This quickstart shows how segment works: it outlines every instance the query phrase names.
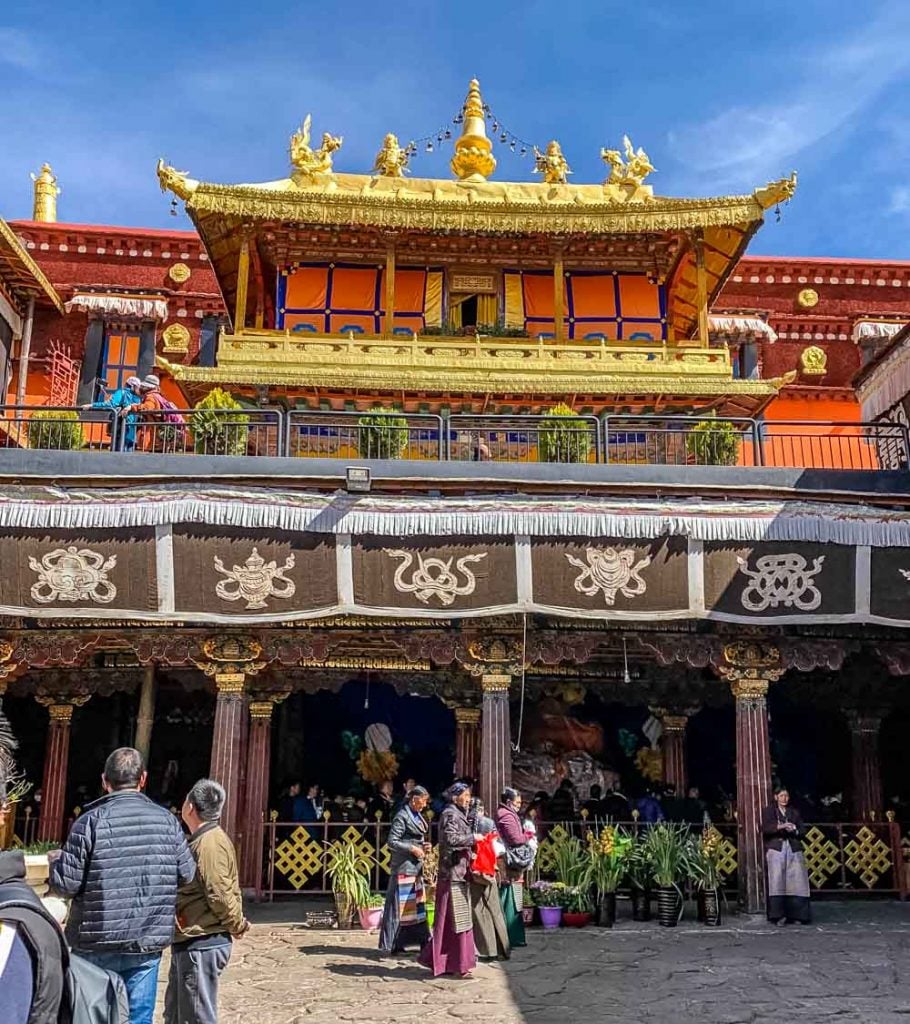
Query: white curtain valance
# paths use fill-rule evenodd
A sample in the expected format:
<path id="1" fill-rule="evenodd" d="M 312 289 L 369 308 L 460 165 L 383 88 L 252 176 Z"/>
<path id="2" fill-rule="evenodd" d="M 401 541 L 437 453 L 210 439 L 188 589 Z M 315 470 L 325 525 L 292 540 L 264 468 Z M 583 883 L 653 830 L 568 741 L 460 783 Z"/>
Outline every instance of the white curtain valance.
<path id="1" fill-rule="evenodd" d="M 758 317 L 741 315 L 710 315 L 709 320 L 709 330 L 713 336 L 758 339 L 762 338 L 772 343 L 777 340 L 777 335 L 773 328 L 765 321 Z"/>
<path id="2" fill-rule="evenodd" d="M 166 300 L 150 296 L 77 292 L 65 305 L 66 311 L 70 312 L 75 309 L 91 313 L 129 317 L 144 319 L 167 320 L 168 308 Z"/>
<path id="3" fill-rule="evenodd" d="M 897 351 L 890 352 L 859 385 L 857 393 L 861 403 L 863 420 L 867 422 L 876 421 L 896 405 L 905 400 L 910 393 L 910 347 L 906 342 L 897 346 Z"/>
<path id="4" fill-rule="evenodd" d="M 856 342 L 872 339 L 888 339 L 893 337 L 906 326 L 906 322 L 885 321 L 877 320 L 860 320 L 853 325 L 852 340 Z"/>

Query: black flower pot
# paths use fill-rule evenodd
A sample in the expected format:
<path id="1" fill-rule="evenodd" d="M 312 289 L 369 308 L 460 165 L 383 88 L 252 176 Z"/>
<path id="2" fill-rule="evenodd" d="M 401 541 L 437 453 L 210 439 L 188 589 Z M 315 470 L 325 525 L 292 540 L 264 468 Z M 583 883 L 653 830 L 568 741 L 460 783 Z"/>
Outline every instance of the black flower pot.
<path id="1" fill-rule="evenodd" d="M 719 890 L 715 889 L 707 890 L 700 894 L 703 902 L 704 914 L 702 920 L 705 925 L 712 926 L 720 926 L 722 919 L 721 899 Z"/>
<path id="2" fill-rule="evenodd" d="M 658 905 L 658 922 L 660 926 L 669 927 L 675 927 L 681 915 L 681 897 L 679 891 L 673 886 L 659 886 L 657 891 Z"/>
<path id="3" fill-rule="evenodd" d="M 598 927 L 612 928 L 616 919 L 616 893 L 604 893 L 597 904 L 597 912 L 596 923 Z"/>
<path id="4" fill-rule="evenodd" d="M 633 921 L 644 922 L 651 920 L 651 894 L 650 890 L 632 886 L 631 891 L 632 917 Z"/>
<path id="5" fill-rule="evenodd" d="M 696 920 L 700 923 L 704 923 L 706 919 L 705 896 L 705 891 L 699 889 L 696 893 Z"/>

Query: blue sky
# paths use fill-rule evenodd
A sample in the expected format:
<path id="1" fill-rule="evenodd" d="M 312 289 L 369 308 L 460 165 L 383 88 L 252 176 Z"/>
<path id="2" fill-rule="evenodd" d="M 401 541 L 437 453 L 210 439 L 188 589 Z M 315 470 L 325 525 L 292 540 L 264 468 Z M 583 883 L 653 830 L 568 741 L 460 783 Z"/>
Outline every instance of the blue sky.
<path id="1" fill-rule="evenodd" d="M 713 195 L 745 191 L 797 168 L 801 187 L 778 225 L 771 216 L 750 250 L 759 253 L 910 259 L 910 3 L 905 0 L 752 0 L 670 0 L 636 4 L 611 0 L 460 3 L 273 0 L 169 3 L 101 0 L 42 3 L 9 0 L 0 7 L 0 215 L 10 219 L 31 215 L 29 172 L 50 160 L 62 184 L 60 220 L 158 227 L 186 226 L 185 215 L 173 219 L 153 173 L 158 155 L 204 181 L 268 181 L 287 175 L 287 137 L 309 111 L 315 128 L 345 136 L 336 169 L 366 173 L 385 131 L 396 131 L 403 140 L 432 132 L 459 111 L 470 76 L 478 75 L 486 101 L 513 132 L 541 146 L 558 137 L 580 183 L 603 180 L 600 146 L 617 146 L 624 131 L 647 150 L 659 172 L 650 179 L 661 195 Z M 499 179 L 529 180 L 532 166 L 497 146 Z M 448 177 L 448 150 L 414 160 L 414 175 Z"/>

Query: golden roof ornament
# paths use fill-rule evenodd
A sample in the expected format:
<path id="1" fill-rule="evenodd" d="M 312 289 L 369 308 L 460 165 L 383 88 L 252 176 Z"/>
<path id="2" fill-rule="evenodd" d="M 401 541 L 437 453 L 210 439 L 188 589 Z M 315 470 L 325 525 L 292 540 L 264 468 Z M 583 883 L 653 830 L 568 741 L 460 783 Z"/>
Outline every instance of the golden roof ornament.
<path id="1" fill-rule="evenodd" d="M 61 191 L 57 184 L 57 179 L 48 163 L 44 163 L 38 175 L 32 173 L 30 177 L 34 183 L 34 191 L 33 220 L 42 222 L 53 223 L 57 222 L 57 197 Z"/>
<path id="2" fill-rule="evenodd" d="M 807 376 L 822 376 L 826 374 L 827 370 L 827 355 L 821 347 L 817 346 L 808 346 L 802 351 L 799 361 L 799 368 L 801 372 Z"/>
<path id="3" fill-rule="evenodd" d="M 400 178 L 408 172 L 409 152 L 407 148 L 401 148 L 397 136 L 392 133 L 386 133 L 382 146 L 375 159 L 373 171 L 381 176 Z"/>
<path id="4" fill-rule="evenodd" d="M 198 187 L 199 182 L 188 177 L 187 172 L 178 171 L 172 166 L 165 164 L 164 159 L 159 159 L 156 167 L 156 171 L 162 192 L 169 190 L 180 199 L 187 200 Z"/>
<path id="5" fill-rule="evenodd" d="M 535 145 L 534 150 L 535 163 L 534 172 L 543 174 L 543 182 L 549 184 L 566 184 L 568 175 L 572 173 L 567 161 L 562 152 L 559 141 L 553 140 L 547 145 L 545 153 L 541 153 Z"/>
<path id="6" fill-rule="evenodd" d="M 492 153 L 492 143 L 486 134 L 486 124 L 485 113 L 478 80 L 471 79 L 467 96 L 462 109 L 462 133 L 455 143 L 455 152 L 450 163 L 452 171 L 458 179 L 465 181 L 485 181 L 495 170 L 496 160 Z"/>
<path id="7" fill-rule="evenodd" d="M 763 187 L 755 189 L 753 193 L 755 199 L 764 210 L 783 202 L 789 201 L 795 193 L 797 185 L 797 172 L 793 171 L 789 177 L 770 183 Z"/>
<path id="8" fill-rule="evenodd" d="M 319 148 L 314 150 L 310 147 L 311 115 L 308 114 L 300 128 L 291 136 L 289 150 L 290 162 L 304 177 L 320 174 L 331 174 L 333 170 L 333 153 L 340 149 L 343 143 L 343 137 L 336 137 L 327 132 L 323 133 L 322 142 Z"/>
<path id="9" fill-rule="evenodd" d="M 640 147 L 635 151 L 628 135 L 623 135 L 623 154 L 618 150 L 601 149 L 601 159 L 610 167 L 610 173 L 604 184 L 604 192 L 608 197 L 621 201 L 640 201 L 654 197 L 652 187 L 643 184 L 646 177 L 655 170 L 646 152 Z"/>

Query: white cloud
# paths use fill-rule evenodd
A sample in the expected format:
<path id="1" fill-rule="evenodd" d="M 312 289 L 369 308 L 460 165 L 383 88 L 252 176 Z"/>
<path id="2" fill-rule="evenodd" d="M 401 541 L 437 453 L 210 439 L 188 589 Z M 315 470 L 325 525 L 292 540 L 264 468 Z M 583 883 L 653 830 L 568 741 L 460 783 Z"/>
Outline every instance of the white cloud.
<path id="1" fill-rule="evenodd" d="M 910 4 L 888 5 L 864 30 L 817 53 L 790 53 L 792 65 L 800 64 L 806 69 L 788 93 L 762 104 L 734 106 L 704 122 L 688 126 L 668 136 L 671 154 L 698 176 L 703 185 L 740 187 L 788 173 L 799 155 L 837 131 L 841 131 L 890 84 L 910 67 L 910 49 L 905 45 L 910 32 Z"/>
<path id="2" fill-rule="evenodd" d="M 39 49 L 27 34 L 15 28 L 0 26 L 0 65 L 5 64 L 24 70 L 32 70 L 40 66 L 40 54 Z"/>

